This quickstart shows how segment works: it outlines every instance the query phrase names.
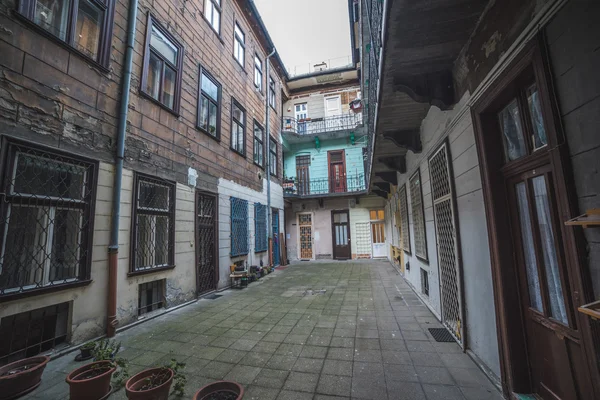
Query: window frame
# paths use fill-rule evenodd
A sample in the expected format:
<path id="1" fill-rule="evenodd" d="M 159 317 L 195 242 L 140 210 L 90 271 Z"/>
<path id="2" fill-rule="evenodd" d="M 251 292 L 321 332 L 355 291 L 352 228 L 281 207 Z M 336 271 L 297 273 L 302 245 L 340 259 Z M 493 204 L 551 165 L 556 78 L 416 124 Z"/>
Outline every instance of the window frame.
<path id="1" fill-rule="evenodd" d="M 245 70 L 245 66 L 246 44 L 245 40 L 246 34 L 237 21 L 234 21 L 234 28 L 233 57 L 241 67 Z M 236 53 L 236 45 L 239 44 L 242 49 L 242 56 L 243 60 L 241 61 L 237 58 Z M 236 32 L 236 28 L 241 32 L 242 36 L 241 41 L 238 34 L 237 32 Z M 205 0 L 210 1 L 212 0 Z"/>
<path id="2" fill-rule="evenodd" d="M 131 234 L 130 239 L 130 258 L 128 276 L 134 276 L 169 270 L 175 268 L 175 231 L 176 183 L 145 174 L 134 171 L 134 181 L 132 203 Z M 168 236 L 170 243 L 168 253 L 168 264 L 141 269 L 136 268 L 137 259 L 136 254 L 138 246 L 137 238 L 138 228 L 138 216 L 141 215 L 169 216 L 169 229 Z M 169 211 L 148 210 L 139 211 L 139 186 L 142 181 L 148 182 L 164 186 L 168 186 L 170 190 L 169 197 Z"/>
<path id="3" fill-rule="evenodd" d="M 244 157 L 246 156 L 246 129 L 247 113 L 245 108 L 232 96 L 231 116 L 230 145 L 230 149 L 236 153 Z M 241 110 L 243 114 L 243 121 L 241 121 L 242 132 L 243 138 L 242 151 L 237 150 L 233 145 L 233 135 L 234 129 L 233 131 L 234 124 L 240 125 L 240 121 L 238 121 L 234 118 L 234 114 L 233 109 L 234 106 Z"/>
<path id="4" fill-rule="evenodd" d="M 263 74 L 264 76 L 263 68 L 264 68 L 262 59 L 259 57 L 258 53 L 255 53 L 254 58 L 254 85 L 257 90 L 261 93 L 262 93 L 263 89 Z M 257 83 L 257 75 L 261 76 Z M 257 63 L 258 60 L 258 65 Z"/>
<path id="5" fill-rule="evenodd" d="M 275 162 L 276 163 L 272 164 L 269 158 L 269 164 L 270 168 L 269 172 L 271 176 L 277 177 L 278 175 L 278 153 L 277 140 L 272 136 L 271 135 L 268 139 L 272 141 L 269 146 L 269 156 L 270 158 L 272 154 L 275 158 Z M 274 166 L 274 173 L 272 170 Z"/>
<path id="6" fill-rule="evenodd" d="M 259 203 L 254 203 L 255 237 L 255 244 L 254 253 L 262 253 L 268 251 L 268 244 L 267 233 L 268 229 L 267 224 L 267 206 L 263 204 Z M 264 243 L 261 242 L 262 246 L 260 248 L 258 239 L 259 235 L 259 228 L 264 228 L 264 231 L 261 231 Z M 264 225 L 259 226 L 259 213 L 262 209 L 262 224 Z"/>
<path id="7" fill-rule="evenodd" d="M 15 163 L 17 154 L 21 148 L 26 150 L 39 157 L 44 155 L 49 159 L 62 161 L 66 160 L 86 165 L 88 177 L 86 183 L 90 188 L 87 198 L 87 206 L 82 207 L 84 216 L 88 222 L 88 229 L 81 231 L 80 247 L 84 253 L 79 263 L 78 278 L 64 279 L 64 283 L 54 283 L 23 290 L 23 286 L 18 290 L 0 290 L 0 302 L 3 301 L 26 297 L 88 285 L 92 282 L 91 275 L 95 206 L 99 165 L 98 161 L 20 140 L 2 136 L 0 140 L 0 146 L 3 150 L 0 155 L 0 174 L 2 189 L 0 195 L 0 217 L 3 221 L 8 211 L 10 192 L 9 186 L 12 180 L 12 174 L 15 169 Z M 0 232 L 0 252 L 4 252 L 6 234 L 8 226 L 6 221 Z M 42 202 L 55 207 L 66 202 L 49 197 Z"/>
<path id="8" fill-rule="evenodd" d="M 265 168 L 265 159 L 264 154 L 265 142 L 264 144 L 265 138 L 265 130 L 263 126 L 255 119 L 254 118 L 253 123 L 253 163 L 258 166 L 262 169 L 264 170 Z M 257 145 L 257 141 L 260 143 L 260 147 L 262 148 L 262 165 L 256 162 L 255 156 L 256 154 Z M 259 126 L 257 127 L 259 127 L 263 134 L 263 138 L 259 139 L 258 140 L 255 134 L 255 127 Z"/>
<path id="9" fill-rule="evenodd" d="M 144 50 L 141 80 L 140 85 L 140 93 L 146 98 L 179 117 L 181 92 L 181 86 L 183 71 L 183 67 L 184 47 L 179 40 L 172 35 L 150 12 L 148 12 Z M 152 53 L 159 58 L 165 63 L 174 70 L 176 74 L 173 108 L 171 108 L 158 99 L 156 99 L 150 94 L 146 90 L 148 79 L 150 54 L 151 50 L 151 44 L 152 27 L 154 27 L 171 42 L 178 49 L 177 62 L 177 66 L 173 64 L 156 51 Z M 164 76 L 164 66 L 163 68 L 160 85 L 160 98 L 163 93 L 162 89 Z"/>
<path id="10" fill-rule="evenodd" d="M 75 47 L 75 33 L 78 14 L 74 8 L 80 4 L 77 2 L 71 1 L 68 8 L 67 37 L 65 41 L 34 22 L 34 17 L 36 0 L 20 0 L 16 14 L 18 17 L 44 36 L 54 41 L 71 52 L 77 54 L 100 69 L 104 72 L 109 72 L 110 59 L 112 48 L 112 36 L 113 32 L 115 8 L 116 0 L 89 0 L 89 2 L 98 7 L 103 13 L 103 22 L 99 24 L 100 30 L 98 45 L 98 55 L 96 60 Z"/>
<path id="11" fill-rule="evenodd" d="M 428 263 L 428 254 L 427 233 L 425 216 L 424 211 L 424 206 L 421 175 L 420 172 L 420 168 L 418 168 L 413 175 L 409 178 L 409 182 L 411 203 L 410 207 L 413 215 L 413 230 L 415 250 L 415 256 L 423 262 Z M 419 218 L 415 218 L 416 214 L 420 215 L 420 219 L 422 223 L 423 237 L 423 241 L 424 249 L 419 249 L 418 246 L 416 231 Z M 418 188 L 415 192 L 413 188 L 415 178 L 418 179 Z M 420 196 L 420 206 L 415 204 L 415 195 Z"/>
<path id="12" fill-rule="evenodd" d="M 249 201 L 231 196 L 230 199 L 230 257 L 236 257 L 245 256 L 250 253 L 249 234 L 249 214 L 248 210 L 249 206 Z M 234 253 L 233 242 L 234 221 L 244 224 L 243 229 L 245 233 L 245 248 L 241 249 L 235 249 L 240 251 Z M 241 204 L 245 204 L 246 209 L 245 216 L 237 216 L 238 220 L 235 220 L 234 211 L 234 203 L 239 201 Z"/>
<path id="13" fill-rule="evenodd" d="M 273 76 L 269 76 L 268 98 L 268 102 L 271 108 L 277 113 L 276 106 L 276 85 L 275 80 L 271 77 Z"/>
<path id="14" fill-rule="evenodd" d="M 222 86 L 207 69 L 200 65 L 199 64 L 198 87 L 198 99 L 196 121 L 196 128 L 203 132 L 213 139 L 220 141 L 221 137 L 221 123 L 222 101 Z M 214 104 L 214 100 L 202 90 L 202 83 L 203 75 L 204 75 L 217 86 L 218 92 L 217 109 L 216 132 L 214 136 L 207 130 L 200 126 L 201 114 L 201 97 L 206 97 L 208 101 Z"/>
<path id="15" fill-rule="evenodd" d="M 202 12 L 202 16 L 214 32 L 220 37 L 221 33 L 222 21 L 222 14 L 223 8 L 221 4 L 220 4 L 222 0 L 215 0 L 205 0 L 204 8 Z M 217 11 L 219 16 L 219 27 L 218 31 L 213 25 L 213 22 L 208 19 L 206 15 L 206 10 L 209 5 L 212 5 L 213 9 L 213 16 L 215 11 Z"/>
<path id="16" fill-rule="evenodd" d="M 411 249 L 410 230 L 409 215 L 409 211 L 407 193 L 407 188 L 405 183 L 400 188 L 398 192 L 398 207 L 400 215 L 401 223 L 400 230 L 401 228 L 401 241 L 400 243 L 403 251 L 408 255 L 412 255 Z"/>

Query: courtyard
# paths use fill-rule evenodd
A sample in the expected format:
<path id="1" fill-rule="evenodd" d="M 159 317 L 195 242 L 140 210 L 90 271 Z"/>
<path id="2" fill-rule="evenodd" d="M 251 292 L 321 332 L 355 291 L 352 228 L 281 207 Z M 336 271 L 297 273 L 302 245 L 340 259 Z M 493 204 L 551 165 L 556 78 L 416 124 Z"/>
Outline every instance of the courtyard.
<path id="1" fill-rule="evenodd" d="M 121 356 L 129 360 L 131 375 L 151 366 L 161 366 L 173 358 L 186 364 L 184 372 L 187 378 L 185 398 L 191 398 L 196 390 L 209 382 L 225 379 L 239 382 L 246 389 L 245 400 L 406 399 L 450 400 L 457 399 L 481 400 L 503 398 L 495 387 L 456 343 L 437 343 L 427 329 L 442 326 L 388 261 L 368 261 L 361 262 L 317 262 L 297 263 L 269 275 L 245 289 L 223 291 L 214 300 L 204 299 L 131 328 L 118 334 L 116 339 L 122 343 Z M 70 371 L 83 364 L 72 361 L 76 353 L 72 352 L 50 362 L 44 374 L 42 384 L 26 398 L 33 399 L 68 399 L 69 390 L 64 378 Z M 122 389 L 111 394 L 110 399 L 126 399 L 125 393 Z"/>

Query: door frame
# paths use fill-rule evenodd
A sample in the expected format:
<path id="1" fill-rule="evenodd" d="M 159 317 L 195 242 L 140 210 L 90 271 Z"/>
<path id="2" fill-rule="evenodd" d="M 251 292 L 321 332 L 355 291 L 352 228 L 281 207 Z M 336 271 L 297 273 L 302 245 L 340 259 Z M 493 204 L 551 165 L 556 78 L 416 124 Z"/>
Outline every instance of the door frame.
<path id="1" fill-rule="evenodd" d="M 508 209 L 507 192 L 501 168 L 504 164 L 504 151 L 498 151 L 498 142 L 502 148 L 501 138 L 488 132 L 495 132 L 497 123 L 486 113 L 511 85 L 530 68 L 533 72 L 538 88 L 547 134 L 549 151 L 542 154 L 529 156 L 531 162 L 539 162 L 540 157 L 546 158 L 552 173 L 557 216 L 565 220 L 579 215 L 578 205 L 568 147 L 562 127 L 557 100 L 555 96 L 544 34 L 542 33 L 532 39 L 490 86 L 471 109 L 480 168 L 488 234 L 499 352 L 502 386 L 506 395 L 514 392 L 529 393 L 532 387 L 528 359 L 521 300 L 515 293 L 520 293 L 518 275 L 514 269 L 505 267 L 513 264 L 513 240 L 504 240 L 512 236 Z M 600 372 L 595 361 L 589 320 L 576 311 L 577 307 L 594 300 L 586 261 L 585 241 L 581 232 L 560 222 L 559 232 L 564 244 L 565 272 L 569 279 L 565 299 L 565 305 L 575 311 L 573 328 L 578 331 L 583 361 L 579 363 L 572 361 L 577 370 L 572 370 L 572 374 L 580 373 L 577 377 L 580 385 L 600 396 Z M 521 163 L 522 168 L 529 167 Z"/>
<path id="2" fill-rule="evenodd" d="M 332 241 L 332 255 L 334 260 L 352 260 L 351 236 L 350 221 L 350 216 L 349 209 L 340 209 L 338 210 L 331 210 L 331 219 Z M 340 258 L 336 257 L 335 233 L 334 224 L 334 213 L 343 213 L 345 212 L 348 216 L 347 221 L 347 231 L 349 251 L 349 258 Z"/>
<path id="3" fill-rule="evenodd" d="M 199 230 L 198 227 L 198 197 L 201 195 L 211 196 L 215 198 L 214 227 L 214 232 L 215 240 L 213 252 L 214 252 L 215 266 L 215 275 L 214 290 L 218 290 L 218 285 L 220 273 L 219 268 L 219 194 L 208 191 L 196 189 L 194 195 L 194 237 L 195 257 L 194 268 L 196 276 L 196 296 L 199 292 L 199 276 L 198 272 L 199 262 L 199 247 L 197 246 Z M 210 293 L 210 291 L 202 294 Z"/>
<path id="4" fill-rule="evenodd" d="M 297 230 L 297 236 L 298 260 L 315 260 L 314 236 L 314 212 L 299 212 L 296 214 Z M 312 254 L 311 258 L 301 258 L 301 234 L 300 215 L 307 215 L 311 215 L 311 234 Z"/>
<path id="5" fill-rule="evenodd" d="M 340 150 L 329 150 L 327 153 L 327 169 L 328 173 L 329 189 L 328 193 L 345 193 L 348 191 L 347 178 L 345 151 L 344 149 Z M 344 190 L 340 192 L 336 192 L 332 186 L 331 165 L 332 167 L 331 160 L 331 153 L 335 153 L 342 153 L 342 159 L 341 163 L 343 166 Z M 336 162 L 335 164 L 340 164 L 340 162 Z"/>
<path id="6" fill-rule="evenodd" d="M 339 95 L 331 95 L 325 96 L 323 97 L 324 101 L 324 116 L 326 117 L 330 117 L 340 115 L 342 115 L 342 110 L 341 95 L 337 94 Z M 339 106 L 339 114 L 333 115 L 328 115 L 327 106 L 327 100 L 330 99 L 334 99 L 332 98 L 336 98 L 338 102 Z"/>

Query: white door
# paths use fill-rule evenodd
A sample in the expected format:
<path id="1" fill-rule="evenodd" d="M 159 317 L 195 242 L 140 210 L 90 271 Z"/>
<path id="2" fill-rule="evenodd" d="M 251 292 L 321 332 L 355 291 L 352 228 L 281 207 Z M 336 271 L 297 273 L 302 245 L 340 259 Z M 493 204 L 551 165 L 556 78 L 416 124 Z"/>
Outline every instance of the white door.
<path id="1" fill-rule="evenodd" d="M 295 104 L 295 118 L 297 126 L 297 133 L 305 133 L 306 131 L 306 124 L 305 120 L 307 119 L 307 103 L 303 103 L 299 104 Z"/>
<path id="2" fill-rule="evenodd" d="M 385 238 L 385 231 L 384 210 L 370 210 L 371 229 L 372 249 L 372 254 L 373 258 L 381 258 L 387 256 Z"/>
<path id="3" fill-rule="evenodd" d="M 329 131 L 342 129 L 342 117 L 341 98 L 340 94 L 335 96 L 325 97 L 325 103 L 326 131 Z"/>

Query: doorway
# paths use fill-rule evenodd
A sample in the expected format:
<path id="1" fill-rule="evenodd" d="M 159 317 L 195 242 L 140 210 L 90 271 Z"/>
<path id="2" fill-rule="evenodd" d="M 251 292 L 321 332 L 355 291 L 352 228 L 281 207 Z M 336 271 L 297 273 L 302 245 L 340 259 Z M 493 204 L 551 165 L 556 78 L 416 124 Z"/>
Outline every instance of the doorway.
<path id="1" fill-rule="evenodd" d="M 308 213 L 304 213 L 302 214 L 298 214 L 299 238 L 299 243 L 300 251 L 299 258 L 302 260 L 311 260 L 313 257 L 313 249 L 312 226 L 312 214 Z"/>
<path id="2" fill-rule="evenodd" d="M 345 193 L 347 190 L 346 175 L 345 150 L 336 150 L 334 151 L 329 151 L 328 154 L 329 176 L 329 193 Z"/>
<path id="3" fill-rule="evenodd" d="M 341 117 L 342 111 L 341 102 L 341 98 L 340 94 L 335 96 L 324 97 L 325 107 L 326 126 L 325 127 L 326 131 L 331 131 L 340 130 L 342 127 L 342 121 Z"/>
<path id="4" fill-rule="evenodd" d="M 218 264 L 216 259 L 217 233 L 217 199 L 215 195 L 197 191 L 196 200 L 196 246 L 197 268 L 197 294 L 200 295 L 217 289 L 218 277 Z"/>
<path id="5" fill-rule="evenodd" d="M 307 132 L 307 121 L 306 123 L 307 117 L 307 103 L 295 104 L 295 118 L 297 126 L 297 133 L 301 134 Z"/>
<path id="6" fill-rule="evenodd" d="M 300 155 L 296 157 L 296 163 L 297 189 L 297 194 L 301 196 L 310 194 L 310 176 L 309 169 L 311 161 L 311 155 Z"/>
<path id="7" fill-rule="evenodd" d="M 384 210 L 370 210 L 371 239 L 372 241 L 372 258 L 380 258 L 387 257 L 386 245 L 385 240 L 385 224 L 384 217 L 385 215 Z"/>
<path id="8" fill-rule="evenodd" d="M 342 210 L 340 211 L 332 211 L 332 225 L 333 247 L 333 259 L 351 259 L 350 233 L 349 214 L 348 210 Z"/>
<path id="9" fill-rule="evenodd" d="M 273 266 L 277 266 L 280 265 L 280 256 L 279 223 L 279 210 L 273 208 L 272 213 L 272 221 L 273 243 L 272 249 L 273 253 L 272 258 L 273 262 Z"/>

